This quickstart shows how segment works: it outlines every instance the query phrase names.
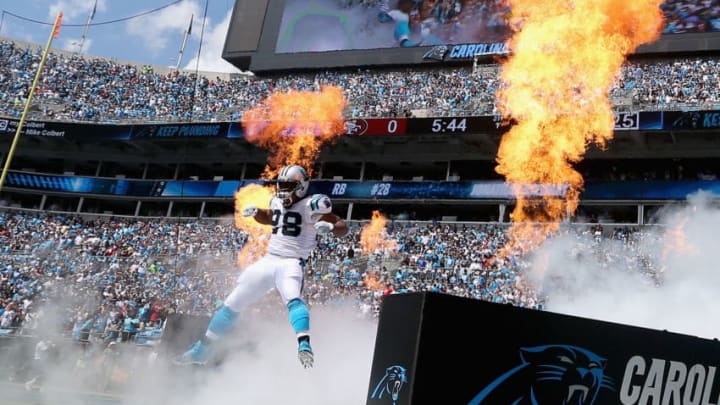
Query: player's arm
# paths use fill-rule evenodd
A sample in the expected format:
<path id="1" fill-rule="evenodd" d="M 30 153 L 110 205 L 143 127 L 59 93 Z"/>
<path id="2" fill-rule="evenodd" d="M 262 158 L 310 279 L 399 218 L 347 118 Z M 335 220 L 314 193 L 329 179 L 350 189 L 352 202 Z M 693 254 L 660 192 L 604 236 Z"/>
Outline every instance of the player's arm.
<path id="1" fill-rule="evenodd" d="M 264 225 L 272 225 L 272 210 L 265 208 L 259 208 L 253 205 L 250 205 L 245 207 L 242 211 L 242 215 L 245 217 L 252 217 L 257 222 Z"/>
<path id="2" fill-rule="evenodd" d="M 255 221 L 263 225 L 272 225 L 272 211 L 269 209 L 262 209 L 258 208 L 257 211 L 253 217 Z"/>
<path id="3" fill-rule="evenodd" d="M 308 207 L 314 219 L 316 217 L 315 228 L 319 233 L 327 233 L 332 232 L 335 237 L 342 237 L 346 235 L 348 231 L 347 224 L 338 216 L 332 213 L 332 204 L 330 200 L 326 195 L 316 194 L 308 201 Z"/>
<path id="4" fill-rule="evenodd" d="M 344 237 L 348 232 L 347 223 L 338 216 L 332 213 L 328 213 L 321 216 L 320 221 L 328 222 L 334 225 L 332 232 L 337 237 Z"/>

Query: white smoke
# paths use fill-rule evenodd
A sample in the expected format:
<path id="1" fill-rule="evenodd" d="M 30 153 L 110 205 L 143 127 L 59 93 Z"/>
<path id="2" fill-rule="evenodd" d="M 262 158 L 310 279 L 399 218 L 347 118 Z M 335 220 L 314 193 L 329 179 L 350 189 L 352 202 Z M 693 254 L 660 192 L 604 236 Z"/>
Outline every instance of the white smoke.
<path id="1" fill-rule="evenodd" d="M 377 325 L 376 321 L 358 318 L 358 309 L 348 305 L 340 307 L 315 307 L 311 310 L 312 344 L 315 354 L 315 365 L 312 369 L 304 370 L 297 357 L 297 342 L 288 320 L 284 317 L 275 316 L 264 319 L 254 316 L 248 321 L 239 323 L 237 330 L 228 340 L 242 343 L 239 348 L 231 351 L 222 365 L 216 368 L 150 368 L 146 387 L 136 389 L 126 395 L 127 404 L 136 403 L 138 398 L 154 403 L 158 401 L 180 405 L 191 405 L 237 403 L 259 404 L 291 403 L 299 405 L 364 404 L 368 387 Z M 253 347 L 248 349 L 246 343 Z"/>
<path id="2" fill-rule="evenodd" d="M 276 310 L 267 315 L 258 313 L 257 307 L 250 307 L 241 318 L 234 333 L 224 340 L 229 347 L 240 343 L 240 348 L 230 349 L 224 362 L 220 367 L 187 368 L 170 366 L 170 357 L 181 353 L 169 353 L 164 357 L 163 347 L 156 348 L 137 346 L 132 343 L 116 343 L 120 355 L 109 360 L 102 354 L 106 344 L 94 341 L 83 350 L 84 345 L 59 335 L 69 314 L 66 310 L 83 301 L 85 309 L 98 308 L 99 300 L 93 289 L 77 291 L 71 296 L 53 294 L 52 299 L 42 305 L 37 328 L 31 332 L 40 338 L 53 341 L 59 350 L 57 357 L 31 365 L 37 339 L 8 339 L 0 347 L 0 363 L 19 369 L 15 382 L 3 388 L 2 400 L 22 402 L 31 401 L 52 404 L 96 403 L 101 396 L 111 403 L 133 405 L 164 403 L 176 405 L 190 405 L 236 403 L 262 404 L 291 403 L 299 405 L 364 404 L 368 388 L 377 324 L 377 320 L 361 318 L 352 298 L 346 296 L 345 303 L 311 307 L 311 341 L 315 354 L 315 368 L 304 370 L 297 357 L 297 342 L 285 309 L 273 290 L 268 299 L 275 298 Z M 24 383 L 41 373 L 40 390 L 25 391 Z M 40 366 L 42 371 L 23 372 L 27 366 Z M 212 265 L 198 256 L 199 269 Z M 53 280 L 47 283 L 62 285 L 62 281 Z M 248 342 L 255 346 L 249 349 L 244 345 Z M 11 345 L 15 341 L 25 349 Z"/>
<path id="3" fill-rule="evenodd" d="M 87 373 L 89 365 L 87 354 L 90 347 L 69 339 L 61 334 L 69 315 L 68 308 L 80 308 L 77 302 L 85 302 L 85 308 L 97 306 L 99 301 L 95 296 L 81 297 L 67 295 L 67 289 L 56 280 L 44 283 L 44 290 L 52 297 L 50 301 L 33 304 L 32 318 L 26 319 L 23 330 L 18 335 L 4 338 L 0 347 L 0 363 L 7 365 L 2 376 L 14 384 L 8 384 L 3 387 L 3 399 L 10 403 L 23 403 L 27 400 L 39 403 L 76 403 L 82 399 L 85 392 L 96 390 L 102 380 L 101 376 Z M 37 351 L 39 341 L 44 342 L 44 350 Z M 25 383 L 33 388 L 28 390 Z M 39 354 L 40 360 L 34 359 Z"/>
<path id="4" fill-rule="evenodd" d="M 669 208 L 660 214 L 662 226 L 644 231 L 645 236 L 629 249 L 617 241 L 602 241 L 601 254 L 615 258 L 610 266 L 604 266 L 592 250 L 594 243 L 591 235 L 583 237 L 566 236 L 550 240 L 537 252 L 531 274 L 535 283 L 542 286 L 548 299 L 546 309 L 550 311 L 711 338 L 720 336 L 720 326 L 710 321 L 720 316 L 720 271 L 717 260 L 720 223 L 720 210 L 714 208 L 708 195 L 698 194 L 690 197 L 687 204 L 680 208 Z M 627 271 L 628 267 L 638 266 L 643 257 L 640 253 L 644 253 L 644 259 L 653 263 L 654 272 Z M 658 274 L 657 283 L 653 273 Z"/>
<path id="5" fill-rule="evenodd" d="M 720 273 L 716 269 L 717 231 L 720 227 L 720 209 L 714 208 L 708 195 L 697 194 L 684 207 L 666 210 L 661 215 L 662 226 L 644 230 L 645 236 L 629 248 L 617 241 L 595 241 L 593 235 L 560 237 L 551 239 L 536 253 L 531 272 L 532 280 L 541 285 L 548 298 L 547 310 L 562 313 L 707 337 L 720 336 L 720 328 L 710 321 L 720 315 L 719 299 L 716 292 L 720 289 Z M 252 317 L 248 323 L 241 323 L 237 332 L 228 340 L 250 341 L 256 345 L 255 349 L 231 351 L 225 363 L 217 368 L 179 369 L 159 364 L 136 367 L 132 382 L 122 394 L 127 404 L 158 403 L 197 405 L 208 403 L 284 403 L 321 405 L 328 404 L 364 404 L 366 399 L 377 325 L 375 321 L 359 319 L 357 308 L 347 307 L 315 307 L 311 310 L 316 366 L 309 370 L 302 369 L 296 355 L 296 342 L 286 316 L 275 315 L 267 318 Z M 51 372 L 50 380 L 59 379 L 67 382 L 74 365 L 66 363 Z M 604 264 L 592 250 L 597 248 L 604 257 L 611 257 L 610 266 Z M 627 271 L 628 267 L 651 268 L 649 272 Z M 651 266 L 641 266 L 639 261 L 645 259 L 653 262 Z M 74 382 L 65 387 L 80 390 L 79 382 Z M 48 389 L 48 400 L 55 393 Z"/>

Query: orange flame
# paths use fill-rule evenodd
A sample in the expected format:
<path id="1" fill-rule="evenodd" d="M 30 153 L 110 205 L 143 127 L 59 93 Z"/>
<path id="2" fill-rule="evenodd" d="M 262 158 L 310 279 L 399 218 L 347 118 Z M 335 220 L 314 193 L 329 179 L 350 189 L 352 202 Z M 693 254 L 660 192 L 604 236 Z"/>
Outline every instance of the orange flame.
<path id="1" fill-rule="evenodd" d="M 672 255 L 695 255 L 699 252 L 697 248 L 687 241 L 687 238 L 685 234 L 685 227 L 689 219 L 685 217 L 680 223 L 666 230 L 663 239 L 663 247 L 661 255 L 663 262 L 668 259 Z"/>
<path id="2" fill-rule="evenodd" d="M 371 254 L 379 250 L 385 251 L 396 252 L 398 249 L 397 241 L 389 238 L 386 231 L 386 227 L 387 219 L 377 210 L 372 213 L 371 222 L 363 226 L 360 237 L 360 242 L 362 249 L 365 254 Z"/>
<path id="3" fill-rule="evenodd" d="M 271 229 L 270 225 L 263 225 L 258 223 L 251 217 L 242 217 L 242 210 L 251 205 L 260 208 L 267 208 L 272 197 L 273 193 L 272 187 L 251 184 L 239 189 L 235 194 L 235 227 L 245 232 L 248 236 L 248 240 L 238 254 L 238 263 L 241 269 L 245 267 L 259 258 L 265 253 Z"/>
<path id="4" fill-rule="evenodd" d="M 614 117 L 608 93 L 627 55 L 640 45 L 655 40 L 661 32 L 663 18 L 660 6 L 664 0 L 507 0 L 513 11 L 516 34 L 509 40 L 512 54 L 504 64 L 501 74 L 503 85 L 497 95 L 498 106 L 505 119 L 516 123 L 502 139 L 499 150 L 497 170 L 513 187 L 517 202 L 511 217 L 512 221 L 510 249 L 517 241 L 534 236 L 539 244 L 548 232 L 558 229 L 560 220 L 576 210 L 583 183 L 582 176 L 571 166 L 583 158 L 587 145 L 594 143 L 603 148 L 613 135 Z M 541 184 L 567 187 L 563 193 L 542 193 L 533 197 L 523 185 Z"/>
<path id="5" fill-rule="evenodd" d="M 386 288 L 380 280 L 378 275 L 376 271 L 368 271 L 364 278 L 364 283 L 367 288 L 376 291 L 380 291 Z"/>
<path id="6" fill-rule="evenodd" d="M 310 173 L 318 156 L 320 147 L 337 136 L 344 133 L 343 111 L 347 103 L 339 87 L 325 87 L 320 92 L 302 91 L 292 91 L 285 93 L 274 93 L 254 108 L 244 113 L 242 123 L 246 133 L 246 139 L 269 151 L 268 162 L 262 176 L 267 179 L 273 178 L 281 167 L 288 164 L 297 164 L 303 166 Z M 249 236 L 248 242 L 238 254 L 238 265 L 244 267 L 264 254 L 272 227 L 258 224 L 253 218 L 242 217 L 242 210 L 251 204 L 259 208 L 267 208 L 273 194 L 273 188 L 259 185 L 249 185 L 235 192 L 235 224 L 237 228 L 246 232 Z"/>
<path id="7" fill-rule="evenodd" d="M 269 151 L 270 155 L 263 176 L 268 179 L 274 177 L 282 166 L 289 164 L 303 165 L 310 174 L 320 151 L 320 147 L 345 132 L 343 112 L 347 104 L 340 87 L 329 86 L 322 88 L 321 92 L 305 91 L 290 91 L 286 93 L 274 93 L 250 110 L 244 113 L 242 123 L 244 127 L 247 140 Z"/>

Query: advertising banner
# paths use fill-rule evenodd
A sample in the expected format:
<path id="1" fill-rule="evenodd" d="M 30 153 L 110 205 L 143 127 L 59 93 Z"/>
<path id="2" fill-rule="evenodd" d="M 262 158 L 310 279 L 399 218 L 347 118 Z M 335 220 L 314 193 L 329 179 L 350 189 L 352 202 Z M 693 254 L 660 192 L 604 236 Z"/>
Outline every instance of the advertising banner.
<path id="1" fill-rule="evenodd" d="M 132 125 L 116 125 L 85 123 L 46 121 L 35 121 L 27 120 L 20 135 L 27 136 L 34 136 L 56 138 L 79 139 L 90 139 L 94 140 L 113 139 L 121 140 L 130 138 Z M 19 119 L 4 118 L 0 118 L 0 136 L 13 136 L 15 133 L 19 124 Z"/>
<path id="2" fill-rule="evenodd" d="M 59 193 L 88 194 L 95 194 L 113 196 L 151 197 L 160 195 L 164 187 L 164 182 L 152 180 L 135 180 L 103 178 L 57 175 L 48 175 L 9 171 L 5 183 L 6 188 L 16 188 Z"/>
<path id="3" fill-rule="evenodd" d="M 390 295 L 384 299 L 381 309 L 366 405 L 413 405 L 432 404 L 499 405 L 529 404 L 540 405 L 575 404 L 582 405 L 717 404 L 720 399 L 720 383 L 716 368 L 720 362 L 720 345 L 718 341 L 655 330 L 432 293 Z"/>
<path id="4" fill-rule="evenodd" d="M 123 125 L 83 123 L 79 122 L 27 121 L 22 135 L 78 140 L 95 141 L 109 140 L 113 141 L 164 140 L 194 138 L 207 138 L 240 139 L 244 138 L 244 132 L 241 122 L 151 124 Z M 444 135 L 485 134 L 505 133 L 513 123 L 505 120 L 500 116 L 485 115 L 487 116 L 455 116 L 420 118 L 352 118 L 345 121 L 345 135 L 358 137 L 371 136 Z M 712 130 L 720 128 L 720 111 L 658 111 L 646 112 L 615 112 L 615 131 L 629 131 Z M 0 118 L 0 136 L 13 136 L 20 120 Z"/>
<path id="5" fill-rule="evenodd" d="M 720 128 L 720 111 L 689 111 L 685 112 L 677 111 L 664 112 L 663 125 L 663 129 L 668 130 L 708 130 Z"/>
<path id="6" fill-rule="evenodd" d="M 134 197 L 194 198 L 199 199 L 231 199 L 241 187 L 251 184 L 263 184 L 258 180 L 243 181 L 231 180 L 220 181 L 166 180 L 137 180 L 42 174 L 9 171 L 5 187 L 58 193 L 91 194 Z M 327 195 L 334 199 L 379 201 L 424 199 L 431 200 L 488 200 L 511 201 L 516 198 L 512 186 L 502 181 L 420 182 L 414 181 L 340 181 L 320 180 L 311 182 L 309 192 Z M 700 191 L 720 196 L 720 181 L 641 181 L 589 182 L 580 197 L 584 200 L 685 200 L 690 195 Z M 525 185 L 522 192 L 530 198 L 544 196 L 564 196 L 566 186 Z"/>

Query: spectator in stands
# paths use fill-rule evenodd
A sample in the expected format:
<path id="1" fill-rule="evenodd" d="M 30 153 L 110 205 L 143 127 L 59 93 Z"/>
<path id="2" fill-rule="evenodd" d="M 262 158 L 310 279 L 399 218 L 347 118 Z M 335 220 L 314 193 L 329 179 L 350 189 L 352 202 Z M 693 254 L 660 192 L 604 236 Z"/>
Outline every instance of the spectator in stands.
<path id="1" fill-rule="evenodd" d="M 15 302 L 12 301 L 5 305 L 2 315 L 0 315 L 0 328 L 5 329 L 9 329 L 13 328 L 16 324 L 16 317 L 17 315 L 16 310 L 17 306 Z"/>
<path id="2" fill-rule="evenodd" d="M 0 213 L 0 238 L 7 249 L 0 257 L 0 327 L 8 333 L 21 326 L 27 334 L 34 334 L 50 320 L 58 318 L 68 336 L 84 342 L 113 342 L 122 341 L 150 344 L 159 337 L 165 319 L 170 313 L 211 314 L 234 283 L 236 254 L 247 238 L 228 221 L 181 221 L 121 218 L 87 219 L 71 215 L 54 215 L 8 210 Z M 308 263 L 305 291 L 310 305 L 327 305 L 350 302 L 358 308 L 358 316 L 377 314 L 382 299 L 385 295 L 421 291 L 430 291 L 539 309 L 543 307 L 543 297 L 524 281 L 524 271 L 529 265 L 520 255 L 498 260 L 497 254 L 507 241 L 506 228 L 499 225 L 467 225 L 411 222 L 389 222 L 388 236 L 397 242 L 397 249 L 362 253 L 359 242 L 360 226 L 352 225 L 346 239 L 323 236 Z M 660 270 L 637 247 L 642 234 L 624 228 L 603 233 L 602 227 L 580 228 L 577 251 L 596 256 L 598 263 L 639 272 L 655 283 Z M 272 311 L 278 307 L 271 301 L 263 301 L 251 311 Z M 622 249 L 602 249 L 602 242 L 608 238 L 620 244 Z M 122 254 L 130 246 L 134 253 Z"/>
<path id="3" fill-rule="evenodd" d="M 226 78 L 197 78 L 194 74 L 175 72 L 167 74 L 156 73 L 152 67 L 127 65 L 101 59 L 85 59 L 79 56 L 51 53 L 46 63 L 46 72 L 34 97 L 38 106 L 33 113 L 33 117 L 66 120 L 115 122 L 123 121 L 238 120 L 243 112 L 276 90 L 311 90 L 323 85 L 342 85 L 350 102 L 349 115 L 362 117 L 385 116 L 406 116 L 414 109 L 427 109 L 448 114 L 477 113 L 489 113 L 497 76 L 495 71 L 474 73 L 463 69 L 456 70 L 373 72 L 362 70 L 355 72 L 326 72 L 315 75 L 302 75 L 256 78 L 245 76 Z M 16 116 L 20 114 L 33 78 L 33 65 L 41 50 L 25 48 L 10 41 L 0 41 L 0 112 Z"/>
<path id="4" fill-rule="evenodd" d="M 664 30 L 664 34 L 690 33 L 693 32 L 700 33 L 720 30 L 720 5 L 717 1 L 711 0 L 696 1 L 694 0 L 666 0 L 661 7 L 663 8 L 666 18 L 666 26 Z"/>
<path id="5" fill-rule="evenodd" d="M 327 71 L 314 74 L 307 73 L 259 78 L 244 75 L 197 79 L 193 73 L 177 72 L 159 74 L 150 66 L 125 65 L 102 59 L 85 59 L 77 55 L 51 53 L 34 100 L 37 106 L 32 110 L 32 118 L 64 120 L 112 122 L 196 120 L 201 121 L 239 120 L 244 112 L 275 91 L 316 89 L 324 84 L 342 86 L 349 103 L 347 114 L 353 117 L 388 117 L 407 116 L 414 110 L 424 110 L 433 115 L 483 115 L 497 113 L 493 98 L 499 85 L 498 65 L 481 66 L 474 71 L 468 68 L 447 67 L 431 69 L 375 70 L 360 69 L 354 72 Z M 679 103 L 700 108 L 720 103 L 720 93 L 715 85 L 720 79 L 720 67 L 715 58 L 698 58 L 627 63 L 609 94 L 622 106 L 633 102 L 636 108 L 677 108 Z M 0 41 L 0 115 L 19 116 L 34 76 L 33 67 L 40 54 L 40 49 L 25 48 L 11 41 Z M 683 0 L 673 0 L 665 3 L 670 19 L 666 32 L 684 32 L 720 29 L 720 6 L 708 1 L 699 3 Z"/>

